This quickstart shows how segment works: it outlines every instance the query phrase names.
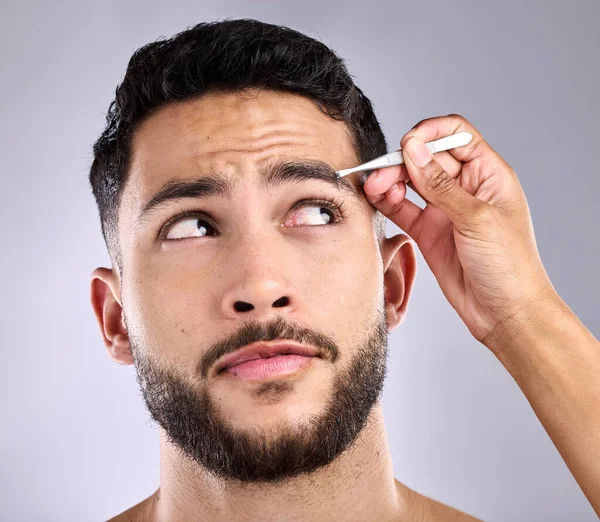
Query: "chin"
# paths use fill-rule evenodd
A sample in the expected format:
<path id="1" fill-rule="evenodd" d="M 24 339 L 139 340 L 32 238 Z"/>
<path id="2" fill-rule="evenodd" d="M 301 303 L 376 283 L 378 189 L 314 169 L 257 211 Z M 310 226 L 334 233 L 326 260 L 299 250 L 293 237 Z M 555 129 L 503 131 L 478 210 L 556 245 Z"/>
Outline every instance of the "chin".
<path id="1" fill-rule="evenodd" d="M 305 374 L 303 378 L 293 377 L 281 378 L 243 384 L 215 385 L 211 397 L 215 406 L 223 417 L 227 419 L 233 428 L 244 430 L 258 429 L 262 430 L 284 425 L 293 426 L 310 421 L 311 417 L 318 415 L 324 411 L 331 393 L 332 382 L 331 377 L 319 372 Z"/>

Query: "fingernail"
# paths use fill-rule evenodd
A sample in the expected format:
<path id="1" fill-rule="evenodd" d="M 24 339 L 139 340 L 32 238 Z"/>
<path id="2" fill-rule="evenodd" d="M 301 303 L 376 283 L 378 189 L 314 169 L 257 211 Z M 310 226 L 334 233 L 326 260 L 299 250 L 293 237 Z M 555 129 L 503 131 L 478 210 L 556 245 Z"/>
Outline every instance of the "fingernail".
<path id="1" fill-rule="evenodd" d="M 379 171 L 377 170 L 373 170 L 369 175 L 367 179 L 367 182 L 371 180 L 373 180 L 377 179 L 378 175 L 379 175 Z"/>
<path id="2" fill-rule="evenodd" d="M 413 137 L 407 141 L 403 150 L 408 154 L 410 158 L 417 167 L 423 167 L 429 163 L 433 157 L 431 152 L 419 138 Z"/>

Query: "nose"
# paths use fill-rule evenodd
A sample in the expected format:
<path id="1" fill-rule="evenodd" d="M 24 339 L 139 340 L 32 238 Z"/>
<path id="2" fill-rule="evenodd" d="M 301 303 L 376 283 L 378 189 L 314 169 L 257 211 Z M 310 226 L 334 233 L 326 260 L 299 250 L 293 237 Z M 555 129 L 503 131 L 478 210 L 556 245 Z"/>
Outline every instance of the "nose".
<path id="1" fill-rule="evenodd" d="M 239 301 L 235 301 L 233 305 L 235 312 L 247 312 L 252 310 L 256 307 L 254 304 L 244 301 L 237 300 Z M 279 308 L 287 306 L 289 303 L 289 299 L 287 296 L 283 296 L 273 302 L 272 305 L 273 308 Z"/>
<path id="2" fill-rule="evenodd" d="M 242 317 L 246 319 L 253 318 L 264 320 L 280 315 L 284 312 L 290 312 L 295 305 L 290 285 L 285 280 L 283 275 L 273 271 L 269 271 L 271 275 L 255 273 L 252 278 L 244 278 L 232 287 L 223 295 L 222 304 L 224 316 L 229 319 L 234 319 Z"/>
<path id="3" fill-rule="evenodd" d="M 281 315 L 293 312 L 299 305 L 296 290 L 298 268 L 294 263 L 295 256 L 285 241 L 279 241 L 280 236 L 273 233 L 256 218 L 256 224 L 253 220 L 248 226 L 247 233 L 238 239 L 233 250 L 229 252 L 229 259 L 223 260 L 224 273 L 222 279 L 226 285 L 222 290 L 221 299 L 222 313 L 226 319 L 235 319 L 267 321 Z"/>
<path id="4" fill-rule="evenodd" d="M 225 296 L 223 300 L 223 312 L 226 317 L 232 319 L 242 316 L 246 319 L 251 315 L 264 320 L 271 316 L 280 315 L 282 311 L 291 309 L 291 300 L 289 295 L 284 294 L 280 284 L 270 280 L 270 284 L 246 284 L 241 288 L 234 289 Z"/>

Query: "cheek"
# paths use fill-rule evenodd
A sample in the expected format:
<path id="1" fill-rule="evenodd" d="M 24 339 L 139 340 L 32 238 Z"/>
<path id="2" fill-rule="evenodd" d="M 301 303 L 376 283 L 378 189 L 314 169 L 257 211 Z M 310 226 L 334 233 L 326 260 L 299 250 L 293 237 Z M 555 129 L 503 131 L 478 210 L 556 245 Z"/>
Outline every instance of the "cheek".
<path id="1" fill-rule="evenodd" d="M 135 332 L 143 339 L 147 349 L 156 352 L 164 352 L 168 350 L 169 358 L 181 358 L 193 353 L 194 337 L 197 333 L 192 330 L 202 323 L 201 317 L 206 317 L 208 303 L 204 297 L 206 289 L 202 287 L 204 279 L 200 277 L 190 277 L 189 272 L 176 267 L 169 267 L 169 271 L 148 263 L 137 265 L 135 279 L 127 280 L 125 304 L 129 327 L 135 327 Z"/>
<path id="2" fill-rule="evenodd" d="M 302 270 L 303 276 L 293 285 L 301 294 L 302 299 L 309 303 L 313 303 L 320 308 L 329 310 L 328 317 L 336 317 L 356 323 L 357 316 L 366 318 L 380 305 L 383 281 L 380 255 L 365 241 L 350 241 L 332 242 L 331 248 L 325 255 L 316 255 L 306 260 Z"/>

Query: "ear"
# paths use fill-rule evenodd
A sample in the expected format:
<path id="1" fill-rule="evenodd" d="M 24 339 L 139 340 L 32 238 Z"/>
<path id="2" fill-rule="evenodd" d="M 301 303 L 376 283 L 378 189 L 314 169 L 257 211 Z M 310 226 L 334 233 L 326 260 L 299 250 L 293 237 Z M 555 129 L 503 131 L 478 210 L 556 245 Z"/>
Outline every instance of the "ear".
<path id="1" fill-rule="evenodd" d="M 120 283 L 114 271 L 106 268 L 97 268 L 91 275 L 91 303 L 102 333 L 107 352 L 114 361 L 124 365 L 133 365 L 133 358 L 131 352 L 128 334 L 123 316 L 122 306 L 120 302 Z"/>
<path id="2" fill-rule="evenodd" d="M 385 302 L 388 324 L 388 332 L 392 330 L 403 321 L 407 311 L 408 303 L 416 276 L 416 258 L 414 244 L 411 238 L 405 234 L 398 234 L 390 238 L 383 238 L 382 243 L 382 255 L 384 270 Z"/>

